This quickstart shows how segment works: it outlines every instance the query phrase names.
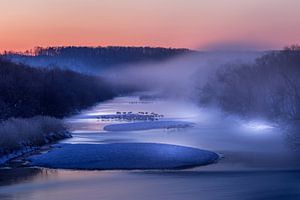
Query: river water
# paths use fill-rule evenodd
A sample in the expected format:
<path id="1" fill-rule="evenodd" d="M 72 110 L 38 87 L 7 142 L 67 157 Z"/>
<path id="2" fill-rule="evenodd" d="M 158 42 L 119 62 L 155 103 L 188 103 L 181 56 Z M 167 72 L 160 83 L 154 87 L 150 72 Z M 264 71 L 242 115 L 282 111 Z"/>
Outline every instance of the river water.
<path id="1" fill-rule="evenodd" d="M 130 142 L 148 142 L 174 144 L 199 148 L 213 151 L 219 153 L 222 158 L 215 164 L 184 170 L 163 170 L 103 171 L 86 171 L 20 167 L 0 169 L 0 200 L 16 199 L 33 200 L 67 200 L 84 199 L 88 200 L 109 199 L 137 199 L 141 200 L 160 199 L 228 199 L 232 200 L 251 199 L 300 199 L 300 165 L 297 154 L 292 152 L 282 131 L 277 127 L 269 123 L 257 120 L 250 122 L 233 117 L 226 116 L 214 110 L 201 109 L 193 104 L 178 100 L 171 100 L 153 99 L 141 100 L 136 96 L 130 97 L 119 97 L 97 105 L 92 108 L 65 120 L 69 125 L 73 133 L 73 138 L 64 140 L 59 143 L 80 144 L 100 144 Z M 112 132 L 102 131 L 105 125 L 121 122 L 114 120 L 100 120 L 97 115 L 113 114 L 117 112 L 153 112 L 163 115 L 165 120 L 173 120 L 186 121 L 195 123 L 194 127 L 162 130 L 163 129 L 138 131 Z"/>

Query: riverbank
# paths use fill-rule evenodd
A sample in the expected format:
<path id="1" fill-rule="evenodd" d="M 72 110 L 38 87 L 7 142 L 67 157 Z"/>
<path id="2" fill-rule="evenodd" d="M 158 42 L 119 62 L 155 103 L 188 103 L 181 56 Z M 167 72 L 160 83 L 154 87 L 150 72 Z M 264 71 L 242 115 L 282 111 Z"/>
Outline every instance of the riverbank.
<path id="1" fill-rule="evenodd" d="M 67 128 L 61 120 L 55 118 L 43 116 L 39 116 L 37 117 L 29 118 L 25 119 L 17 118 L 12 118 L 8 120 L 4 121 L 0 123 L 0 165 L 4 164 L 8 161 L 14 158 L 21 156 L 26 153 L 37 150 L 44 145 L 52 143 L 59 140 L 71 137 L 71 134 L 69 133 Z"/>

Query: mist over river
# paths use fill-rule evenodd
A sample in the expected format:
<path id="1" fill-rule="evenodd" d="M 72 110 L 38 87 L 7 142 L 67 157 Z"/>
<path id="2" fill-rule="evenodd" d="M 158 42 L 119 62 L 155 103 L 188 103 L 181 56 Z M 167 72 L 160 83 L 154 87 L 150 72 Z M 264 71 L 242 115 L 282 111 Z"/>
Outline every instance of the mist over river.
<path id="1" fill-rule="evenodd" d="M 285 135 L 281 129 L 275 125 L 268 122 L 254 119 L 250 121 L 243 120 L 232 116 L 227 116 L 215 110 L 202 109 L 192 103 L 184 101 L 168 99 L 140 98 L 136 96 L 120 97 L 99 104 L 93 107 L 65 120 L 72 130 L 72 138 L 60 141 L 60 144 L 100 144 L 123 143 L 159 143 L 179 145 L 207 150 L 218 153 L 221 158 L 213 164 L 181 170 L 67 170 L 32 167 L 0 168 L 0 200 L 22 199 L 27 200 L 64 200 L 85 199 L 89 200 L 104 199 L 138 199 L 142 200 L 153 199 L 178 199 L 182 200 L 193 199 L 228 199 L 232 200 L 251 199 L 300 199 L 300 167 L 299 156 L 290 149 Z M 159 120 L 174 121 L 183 121 L 193 123 L 192 127 L 178 127 L 163 129 L 155 129 L 135 131 L 104 131 L 103 128 L 107 125 L 130 122 L 119 119 L 102 119 L 101 115 L 113 115 L 119 112 L 146 113 L 155 113 L 164 117 Z"/>

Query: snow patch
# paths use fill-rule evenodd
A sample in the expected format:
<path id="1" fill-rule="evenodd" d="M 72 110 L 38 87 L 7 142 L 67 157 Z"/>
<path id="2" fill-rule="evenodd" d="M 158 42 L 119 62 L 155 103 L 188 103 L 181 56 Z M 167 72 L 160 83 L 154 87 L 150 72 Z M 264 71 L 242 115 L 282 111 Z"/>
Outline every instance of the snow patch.
<path id="1" fill-rule="evenodd" d="M 35 155 L 28 158 L 32 162 L 28 164 L 31 166 L 37 166 L 51 168 L 74 169 L 97 170 L 122 170 L 145 169 L 181 169 L 190 167 L 210 164 L 216 161 L 219 157 L 216 153 L 204 150 L 188 147 L 174 145 L 153 143 L 116 143 L 112 144 L 69 144 L 55 145 L 58 147 L 45 154 Z"/>
<path id="2" fill-rule="evenodd" d="M 21 156 L 27 153 L 34 151 L 38 149 L 38 147 L 24 147 L 20 150 L 17 150 L 7 155 L 5 155 L 1 157 L 0 158 L 0 165 L 2 165 L 6 163 L 6 162 L 10 160 Z"/>

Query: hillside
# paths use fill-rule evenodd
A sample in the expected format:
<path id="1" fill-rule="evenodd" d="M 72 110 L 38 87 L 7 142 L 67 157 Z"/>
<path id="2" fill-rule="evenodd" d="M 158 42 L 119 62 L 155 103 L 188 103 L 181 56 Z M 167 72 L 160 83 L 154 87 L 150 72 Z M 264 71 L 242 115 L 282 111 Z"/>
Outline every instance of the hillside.
<path id="1" fill-rule="evenodd" d="M 0 59 L 0 120 L 12 117 L 32 117 L 38 115 L 45 115 L 55 117 L 63 117 L 76 111 L 92 105 L 95 103 L 108 99 L 114 96 L 113 90 L 98 77 L 94 76 L 80 74 L 69 70 L 38 68 L 34 68 L 24 65 L 14 63 Z"/>
<path id="2" fill-rule="evenodd" d="M 104 69 L 106 69 L 115 66 L 125 65 L 148 62 L 156 62 L 166 60 L 181 55 L 193 52 L 193 51 L 186 49 L 161 48 L 143 47 L 77 47 L 72 46 L 68 47 L 50 47 L 44 48 L 38 47 L 31 51 L 24 53 L 5 52 L 2 56 L 5 58 L 17 63 L 21 63 L 37 67 L 58 67 L 87 73 L 99 72 Z"/>

